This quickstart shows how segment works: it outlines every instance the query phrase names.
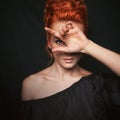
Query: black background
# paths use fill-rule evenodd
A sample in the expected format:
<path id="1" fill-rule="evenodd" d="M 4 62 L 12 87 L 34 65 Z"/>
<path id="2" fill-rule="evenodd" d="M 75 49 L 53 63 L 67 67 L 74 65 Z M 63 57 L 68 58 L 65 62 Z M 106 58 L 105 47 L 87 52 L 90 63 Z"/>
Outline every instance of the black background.
<path id="1" fill-rule="evenodd" d="M 21 95 L 21 84 L 23 79 L 29 75 L 36 72 L 41 70 L 47 66 L 48 60 L 45 49 L 46 40 L 45 35 L 43 17 L 43 12 L 45 0 L 19 0 L 17 1 L 13 0 L 1 2 L 0 8 L 1 8 L 1 29 L 0 42 L 1 40 L 0 47 L 0 54 L 1 52 L 0 62 L 0 113 L 4 120 L 17 120 L 20 118 L 19 115 Z M 88 32 L 88 37 L 97 43 L 103 46 L 119 53 L 120 51 L 120 41 L 119 37 L 120 33 L 119 26 L 120 28 L 120 9 L 118 4 L 119 0 L 85 0 L 88 7 L 88 23 L 89 27 Z M 93 72 L 98 72 L 102 71 L 104 72 L 111 73 L 111 71 L 103 65 L 94 59 L 88 56 L 83 56 L 82 60 L 81 60 L 80 64 L 87 69 Z M 109 120 L 117 120 L 119 108 L 113 108 L 108 111 L 110 116 Z"/>

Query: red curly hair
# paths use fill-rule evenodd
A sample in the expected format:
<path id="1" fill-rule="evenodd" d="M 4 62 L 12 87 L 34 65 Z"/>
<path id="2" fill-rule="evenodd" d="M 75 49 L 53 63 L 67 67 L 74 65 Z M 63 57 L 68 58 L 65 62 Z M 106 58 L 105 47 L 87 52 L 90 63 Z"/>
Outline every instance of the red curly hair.
<path id="1" fill-rule="evenodd" d="M 84 0 L 46 0 L 46 2 L 44 12 L 44 20 L 45 26 L 50 27 L 51 27 L 52 24 L 56 21 L 71 21 L 76 22 L 82 24 L 83 24 L 84 28 L 85 31 L 84 31 L 86 35 L 87 27 L 87 8 L 85 3 Z M 47 37 L 47 42 L 49 42 L 51 35 L 48 33 L 46 33 Z M 48 49 L 48 53 L 50 54 L 50 52 Z"/>
<path id="2" fill-rule="evenodd" d="M 45 26 L 50 27 L 51 27 L 52 23 L 57 20 L 73 21 L 76 22 L 83 24 L 83 25 L 85 29 L 86 32 L 87 30 L 87 8 L 85 3 L 84 0 L 46 0 L 45 8 L 44 13 L 44 18 Z"/>

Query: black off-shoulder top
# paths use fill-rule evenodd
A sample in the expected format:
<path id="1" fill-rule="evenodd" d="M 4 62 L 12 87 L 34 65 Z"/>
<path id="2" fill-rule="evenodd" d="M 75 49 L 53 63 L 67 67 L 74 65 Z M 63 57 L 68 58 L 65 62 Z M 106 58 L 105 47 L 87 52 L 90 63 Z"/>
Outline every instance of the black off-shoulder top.
<path id="1" fill-rule="evenodd" d="M 116 106 L 120 107 L 120 78 L 114 75 L 100 74 L 94 74 L 84 77 L 83 77 L 78 81 L 68 88 L 53 95 L 49 96 L 45 98 L 32 100 L 24 101 L 23 100 L 21 106 L 22 120 L 107 120 L 106 115 L 106 108 L 109 107 Z"/>

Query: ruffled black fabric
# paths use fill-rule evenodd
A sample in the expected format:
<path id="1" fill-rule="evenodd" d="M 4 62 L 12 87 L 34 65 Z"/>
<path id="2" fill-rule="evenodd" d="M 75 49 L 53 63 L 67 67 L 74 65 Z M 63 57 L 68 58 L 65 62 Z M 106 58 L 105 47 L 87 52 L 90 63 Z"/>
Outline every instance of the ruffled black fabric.
<path id="1" fill-rule="evenodd" d="M 107 120 L 106 113 L 106 108 L 109 107 L 115 106 L 120 107 L 120 78 L 114 75 L 109 75 L 101 74 L 97 75 L 93 74 L 82 78 L 77 82 L 73 84 L 73 85 L 66 89 L 51 96 L 45 98 L 32 100 L 26 101 L 22 101 L 22 110 L 21 108 L 22 114 L 22 120 Z"/>

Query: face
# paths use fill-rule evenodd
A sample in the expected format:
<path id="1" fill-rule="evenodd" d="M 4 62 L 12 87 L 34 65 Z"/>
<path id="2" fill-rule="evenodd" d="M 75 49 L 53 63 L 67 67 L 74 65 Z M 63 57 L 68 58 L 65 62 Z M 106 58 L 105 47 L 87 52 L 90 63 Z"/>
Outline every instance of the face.
<path id="1" fill-rule="evenodd" d="M 66 69 L 70 69 L 73 68 L 78 65 L 78 63 L 81 57 L 81 54 L 79 53 L 72 53 L 58 52 L 53 52 L 52 55 L 53 53 L 54 61 L 55 63 Z M 51 49 L 53 48 L 65 46 L 65 45 L 60 39 L 53 35 L 52 34 L 51 39 L 49 42 L 49 45 L 48 45 Z M 59 32 L 62 27 L 68 22 L 66 21 L 57 21 L 59 22 L 54 22 L 52 26 L 52 29 L 58 32 Z M 81 30 L 83 31 L 83 26 L 79 24 Z"/>

